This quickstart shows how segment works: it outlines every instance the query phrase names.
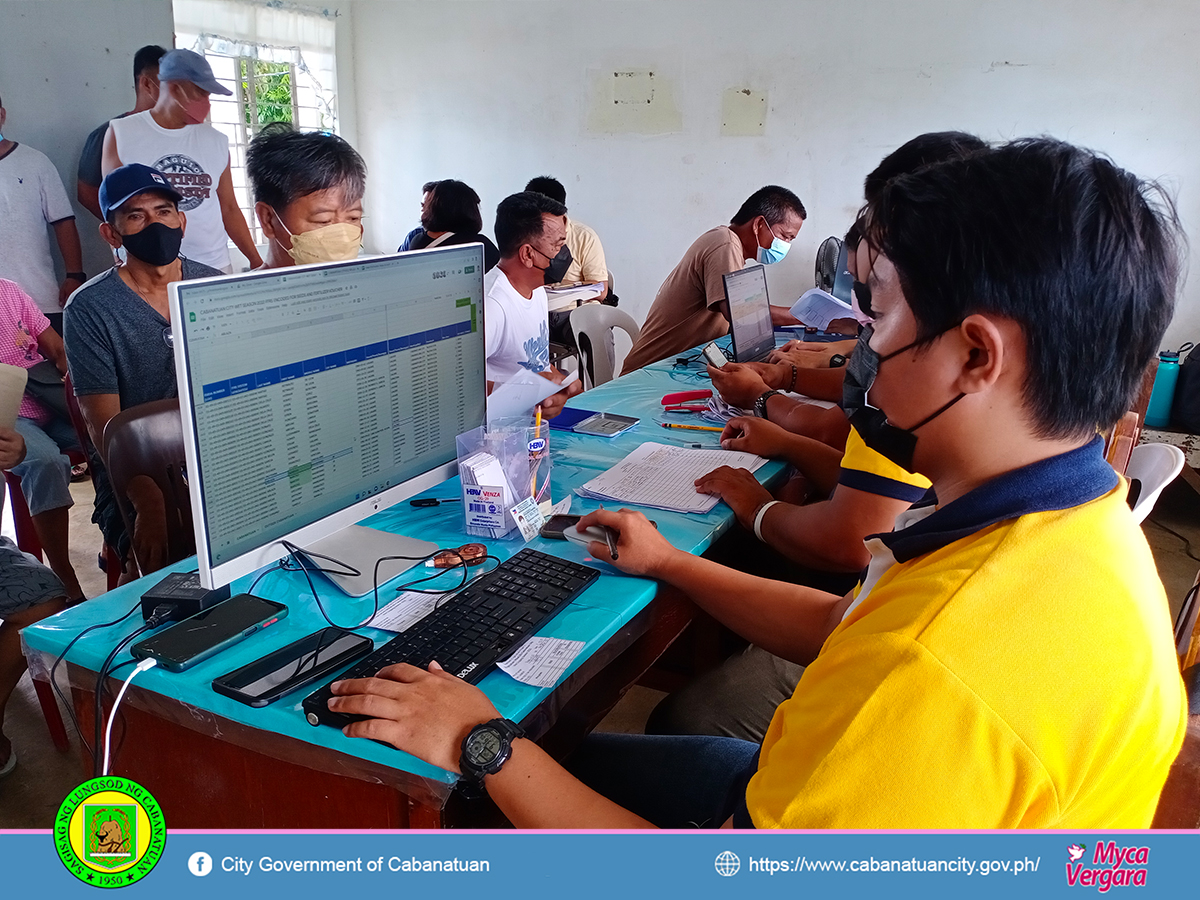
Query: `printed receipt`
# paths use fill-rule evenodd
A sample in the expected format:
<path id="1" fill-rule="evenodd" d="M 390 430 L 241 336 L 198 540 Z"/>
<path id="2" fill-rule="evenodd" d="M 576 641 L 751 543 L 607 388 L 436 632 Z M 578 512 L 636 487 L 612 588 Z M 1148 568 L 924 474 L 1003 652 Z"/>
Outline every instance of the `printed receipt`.
<path id="1" fill-rule="evenodd" d="M 421 619 L 434 609 L 437 603 L 452 592 L 440 594 L 430 594 L 413 591 L 405 591 L 378 611 L 373 618 L 366 619 L 361 624 L 392 632 L 403 632 Z"/>
<path id="2" fill-rule="evenodd" d="M 543 637 L 532 637 L 525 643 L 508 659 L 498 664 L 499 668 L 520 682 L 538 687 L 550 688 L 555 686 L 563 674 L 583 649 L 585 642 Z"/>

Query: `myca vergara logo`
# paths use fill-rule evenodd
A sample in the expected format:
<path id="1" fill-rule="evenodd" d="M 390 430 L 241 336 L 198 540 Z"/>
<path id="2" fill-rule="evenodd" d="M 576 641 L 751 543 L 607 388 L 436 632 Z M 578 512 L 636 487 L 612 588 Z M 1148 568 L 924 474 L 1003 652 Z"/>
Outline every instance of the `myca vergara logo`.
<path id="1" fill-rule="evenodd" d="M 1095 887 L 1099 892 L 1104 893 L 1115 887 L 1144 887 L 1147 882 L 1149 847 L 1145 846 L 1120 847 L 1113 841 L 1098 841 L 1095 846 L 1090 861 L 1086 856 L 1086 845 L 1076 843 L 1068 847 L 1069 861 L 1066 866 L 1066 878 L 1069 886 Z"/>
<path id="2" fill-rule="evenodd" d="M 85 883 L 107 888 L 122 887 L 140 880 L 154 868 L 163 853 L 166 837 L 165 823 L 161 807 L 145 788 L 133 781 L 118 777 L 91 779 L 74 789 L 63 802 L 55 819 L 54 840 L 59 857 L 70 872 Z"/>

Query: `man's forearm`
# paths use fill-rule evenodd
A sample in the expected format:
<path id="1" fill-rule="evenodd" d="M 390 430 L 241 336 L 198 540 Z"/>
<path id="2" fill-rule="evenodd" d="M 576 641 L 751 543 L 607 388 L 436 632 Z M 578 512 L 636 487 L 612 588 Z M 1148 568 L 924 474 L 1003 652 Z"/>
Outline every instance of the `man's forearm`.
<path id="1" fill-rule="evenodd" d="M 837 620 L 834 615 L 844 598 L 791 583 L 761 578 L 679 551 L 670 560 L 658 574 L 659 579 L 683 592 L 699 606 L 734 632 L 771 653 L 805 666 L 814 659 Z"/>
<path id="2" fill-rule="evenodd" d="M 780 438 L 783 442 L 783 457 L 801 473 L 820 495 L 826 496 L 832 492 L 839 480 L 843 453 L 823 442 L 805 436 L 788 432 Z"/>
<path id="3" fill-rule="evenodd" d="M 235 206 L 230 208 L 222 204 L 222 219 L 226 232 L 235 245 L 246 257 L 252 269 L 262 265 L 262 261 L 252 238 L 244 216 L 239 208 Z"/>
<path id="4" fill-rule="evenodd" d="M 79 272 L 83 269 L 81 245 L 74 218 L 69 218 L 53 223 L 56 240 L 67 272 Z"/>
<path id="5" fill-rule="evenodd" d="M 796 563 L 823 571 L 853 573 L 861 570 L 870 558 L 861 541 L 852 535 L 845 535 L 835 519 L 831 502 L 826 500 L 801 506 L 782 502 L 769 508 L 763 516 L 760 527 L 763 538 L 768 545 Z"/>

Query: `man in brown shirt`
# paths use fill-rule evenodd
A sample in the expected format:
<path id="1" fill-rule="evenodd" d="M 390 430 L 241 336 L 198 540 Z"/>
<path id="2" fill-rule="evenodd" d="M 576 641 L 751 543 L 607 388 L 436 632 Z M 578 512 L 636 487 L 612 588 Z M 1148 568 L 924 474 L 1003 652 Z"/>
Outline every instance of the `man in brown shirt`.
<path id="1" fill-rule="evenodd" d="M 786 188 L 770 185 L 758 190 L 745 201 L 729 225 L 713 228 L 696 240 L 660 287 L 640 334 L 624 363 L 622 375 L 729 333 L 729 314 L 722 275 L 741 269 L 746 258 L 769 264 L 781 260 L 802 226 L 807 213 L 800 199 Z M 786 307 L 771 306 L 773 325 L 799 324 Z"/>

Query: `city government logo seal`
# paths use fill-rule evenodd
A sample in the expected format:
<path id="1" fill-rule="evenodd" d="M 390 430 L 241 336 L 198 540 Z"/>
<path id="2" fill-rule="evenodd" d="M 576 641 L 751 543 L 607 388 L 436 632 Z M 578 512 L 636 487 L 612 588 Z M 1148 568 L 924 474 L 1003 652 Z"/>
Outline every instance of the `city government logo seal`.
<path id="1" fill-rule="evenodd" d="M 138 881 L 150 872 L 160 859 L 165 847 L 166 829 L 162 810 L 155 798 L 142 786 L 128 779 L 111 776 L 88 780 L 75 788 L 62 803 L 56 817 L 53 834 L 57 854 L 68 870 L 80 880 L 93 886 L 109 888 L 122 887 Z"/>

